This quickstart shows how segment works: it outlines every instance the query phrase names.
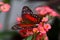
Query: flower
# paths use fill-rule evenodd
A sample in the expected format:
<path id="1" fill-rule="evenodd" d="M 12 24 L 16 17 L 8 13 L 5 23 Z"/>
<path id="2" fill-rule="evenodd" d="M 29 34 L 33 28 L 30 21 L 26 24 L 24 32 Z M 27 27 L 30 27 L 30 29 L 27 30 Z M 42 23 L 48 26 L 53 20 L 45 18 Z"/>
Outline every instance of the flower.
<path id="1" fill-rule="evenodd" d="M 39 24 L 38 29 L 40 33 L 46 33 L 46 31 L 44 29 L 43 25 Z"/>
<path id="2" fill-rule="evenodd" d="M 40 33 L 46 33 L 50 28 L 51 30 L 51 25 L 49 24 L 45 24 L 41 23 L 38 25 L 38 29 Z"/>
<path id="3" fill-rule="evenodd" d="M 44 24 L 44 28 L 47 32 L 50 28 L 51 30 L 51 25 L 49 24 Z"/>
<path id="4" fill-rule="evenodd" d="M 5 4 L 1 6 L 1 11 L 4 12 L 8 12 L 10 8 L 10 5 L 9 4 Z"/>
<path id="5" fill-rule="evenodd" d="M 0 2 L 0 5 L 3 5 L 4 3 L 5 2 Z"/>
<path id="6" fill-rule="evenodd" d="M 38 7 L 34 10 L 37 10 L 35 11 L 41 15 L 46 15 L 47 13 L 46 9 L 44 8 L 46 7 Z"/>
<path id="7" fill-rule="evenodd" d="M 48 6 L 41 6 L 43 7 L 38 7 L 35 9 L 37 13 L 41 14 L 39 15 L 44 15 L 49 14 L 51 16 L 55 17 L 56 16 L 60 17 L 60 15 L 57 13 L 52 9 Z"/>
<path id="8" fill-rule="evenodd" d="M 41 33 L 46 33 L 46 32 L 43 27 L 40 27 L 39 30 Z"/>
<path id="9" fill-rule="evenodd" d="M 48 18 L 47 17 L 43 17 L 42 22 L 47 22 L 48 20 Z"/>
<path id="10" fill-rule="evenodd" d="M 45 6 L 46 12 L 47 10 L 49 14 L 50 12 L 50 16 L 55 16 L 53 17 L 58 16 L 60 15 L 58 14 L 53 10 L 49 7 L 47 6 Z"/>
<path id="11" fill-rule="evenodd" d="M 15 19 L 19 22 L 22 21 L 22 18 L 18 17 Z"/>

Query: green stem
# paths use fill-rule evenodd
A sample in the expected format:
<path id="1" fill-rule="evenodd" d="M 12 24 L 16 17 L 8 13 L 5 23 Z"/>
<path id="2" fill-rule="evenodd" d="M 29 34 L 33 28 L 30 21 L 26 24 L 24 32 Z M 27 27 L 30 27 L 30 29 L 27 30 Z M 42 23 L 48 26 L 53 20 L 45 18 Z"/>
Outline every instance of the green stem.
<path id="1" fill-rule="evenodd" d="M 35 33 L 33 36 L 32 40 L 36 40 L 36 36 L 40 33 Z"/>

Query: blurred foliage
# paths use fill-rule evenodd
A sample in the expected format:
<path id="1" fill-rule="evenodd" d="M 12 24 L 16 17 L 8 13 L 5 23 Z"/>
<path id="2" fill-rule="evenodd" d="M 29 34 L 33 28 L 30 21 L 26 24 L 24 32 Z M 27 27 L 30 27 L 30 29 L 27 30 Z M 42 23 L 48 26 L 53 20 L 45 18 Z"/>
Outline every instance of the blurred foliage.
<path id="1" fill-rule="evenodd" d="M 59 35 L 60 31 L 59 32 L 60 28 L 60 18 L 55 17 L 51 26 L 52 26 L 52 28 L 47 34 L 49 38 L 49 40 L 60 40 L 58 39 L 60 34 Z M 48 7 L 49 5 L 52 9 L 56 10 L 56 12 L 60 13 L 60 9 L 58 9 L 58 6 L 60 6 L 60 2 L 53 4 L 49 4 Z"/>
<path id="2" fill-rule="evenodd" d="M 11 0 L 3 0 L 3 2 L 11 4 L 10 3 Z"/>
<path id="3" fill-rule="evenodd" d="M 56 2 L 58 3 L 51 3 L 47 6 L 49 6 L 53 9 L 57 11 L 59 14 L 60 12 L 60 2 Z"/>
<path id="4" fill-rule="evenodd" d="M 12 31 L 14 32 L 10 31 L 5 31 L 7 32 L 0 32 L 0 40 L 12 40 L 12 38 L 18 33 L 14 31 Z"/>
<path id="5" fill-rule="evenodd" d="M 48 33 L 47 32 L 49 39 L 50 40 L 58 40 L 59 33 L 60 31 L 59 32 L 60 28 L 60 19 L 56 17 L 55 18 L 52 25 L 51 24 L 52 28 Z"/>
<path id="6" fill-rule="evenodd" d="M 32 37 L 32 35 L 28 37 L 22 40 L 32 40 L 33 35 Z"/>

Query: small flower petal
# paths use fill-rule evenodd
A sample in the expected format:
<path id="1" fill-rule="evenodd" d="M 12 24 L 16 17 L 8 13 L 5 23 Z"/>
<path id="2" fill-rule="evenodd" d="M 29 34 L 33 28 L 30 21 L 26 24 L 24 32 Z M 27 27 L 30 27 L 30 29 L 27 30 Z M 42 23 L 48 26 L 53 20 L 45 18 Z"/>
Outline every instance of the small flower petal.
<path id="1" fill-rule="evenodd" d="M 53 11 L 50 13 L 50 16 L 56 17 L 54 16 L 59 16 L 59 14 Z"/>
<path id="2" fill-rule="evenodd" d="M 37 32 L 38 33 L 39 32 L 38 28 L 33 28 L 33 32 L 36 33 Z"/>
<path id="3" fill-rule="evenodd" d="M 18 17 L 15 19 L 19 22 L 22 21 L 22 18 Z"/>
<path id="4" fill-rule="evenodd" d="M 47 32 L 50 28 L 51 30 L 51 25 L 49 24 L 44 24 L 44 28 Z"/>

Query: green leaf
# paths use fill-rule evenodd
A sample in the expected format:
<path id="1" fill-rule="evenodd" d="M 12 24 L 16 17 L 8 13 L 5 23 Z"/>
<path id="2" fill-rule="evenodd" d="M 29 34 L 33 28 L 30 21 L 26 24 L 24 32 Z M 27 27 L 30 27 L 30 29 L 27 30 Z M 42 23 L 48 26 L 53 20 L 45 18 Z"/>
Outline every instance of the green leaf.
<path id="1" fill-rule="evenodd" d="M 41 33 L 34 33 L 34 34 L 22 40 L 33 40 L 34 39 L 35 40 L 37 35 Z"/>
<path id="2" fill-rule="evenodd" d="M 30 36 L 22 40 L 32 40 L 33 35 Z"/>

